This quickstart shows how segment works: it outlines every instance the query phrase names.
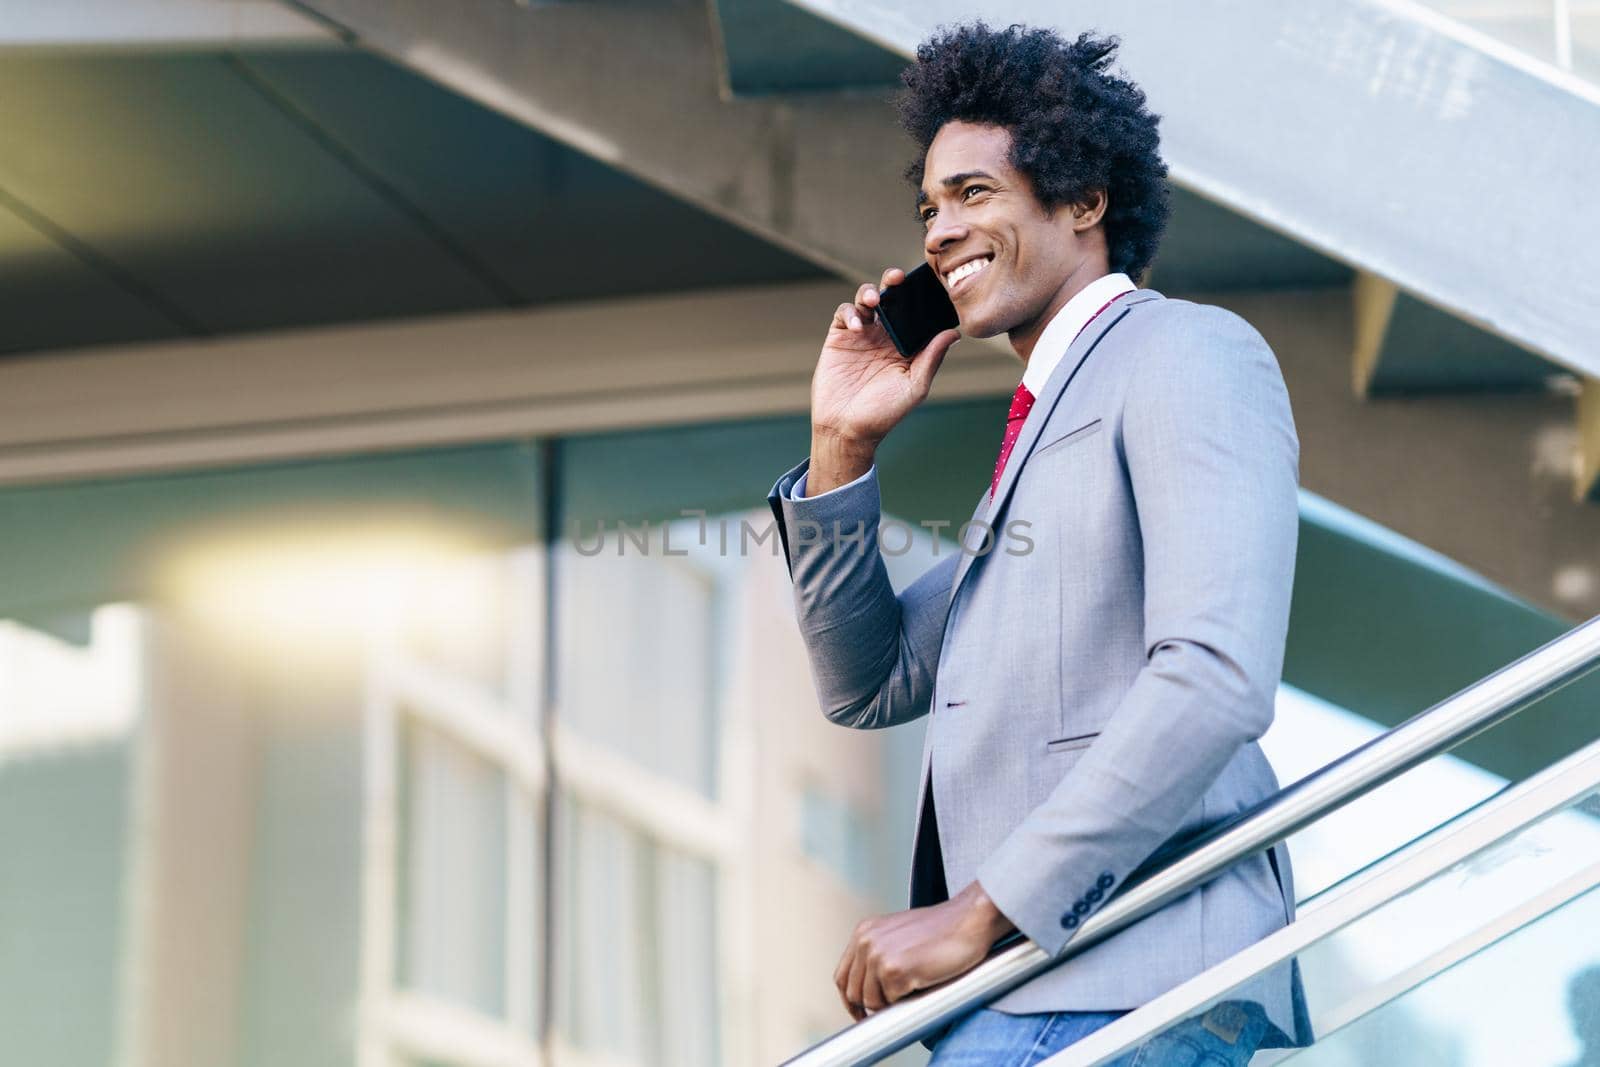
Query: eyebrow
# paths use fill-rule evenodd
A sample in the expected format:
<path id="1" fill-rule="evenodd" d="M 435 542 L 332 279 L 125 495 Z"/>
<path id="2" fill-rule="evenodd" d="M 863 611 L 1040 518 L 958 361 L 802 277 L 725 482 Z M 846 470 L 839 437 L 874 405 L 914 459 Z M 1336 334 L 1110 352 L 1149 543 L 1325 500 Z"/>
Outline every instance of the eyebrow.
<path id="1" fill-rule="evenodd" d="M 995 181 L 994 176 L 981 170 L 974 170 L 961 172 L 944 178 L 939 183 L 946 188 L 955 188 L 972 179 L 979 178 Z M 918 208 L 930 199 L 925 191 L 919 188 L 916 200 Z"/>

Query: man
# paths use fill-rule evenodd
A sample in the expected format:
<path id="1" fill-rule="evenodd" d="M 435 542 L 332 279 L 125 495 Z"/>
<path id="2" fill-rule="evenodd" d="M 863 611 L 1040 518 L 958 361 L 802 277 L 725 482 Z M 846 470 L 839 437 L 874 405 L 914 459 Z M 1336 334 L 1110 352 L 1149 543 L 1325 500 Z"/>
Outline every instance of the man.
<path id="1" fill-rule="evenodd" d="M 881 289 L 904 280 L 894 269 L 835 311 L 813 380 L 811 457 L 779 479 L 771 492 L 820 701 L 831 720 L 860 729 L 896 725 L 929 713 L 909 910 L 860 923 L 834 978 L 853 1018 L 967 971 L 1013 929 L 1053 953 L 1161 846 L 1237 813 L 1278 789 L 1256 740 L 1269 726 L 1282 660 L 1297 532 L 1297 440 L 1275 357 L 1253 329 L 1230 313 L 1133 286 L 1154 256 L 1167 216 L 1165 169 L 1142 91 L 1109 71 L 1116 41 L 976 24 L 931 39 L 906 75 L 901 116 L 925 154 L 911 168 L 928 262 L 945 281 L 967 336 L 1006 335 L 1024 365 L 994 469 L 962 552 L 952 553 L 896 597 L 877 548 L 876 446 L 923 398 L 957 331 L 945 331 L 909 361 L 898 355 L 875 316 Z M 1111 939 L 957 1022 L 935 1043 L 934 1066 L 1033 1064 L 1285 924 L 1293 912 L 1289 858 L 1282 848 L 1254 857 Z M 1297 973 L 1286 967 L 1141 1049 L 1139 1064 L 1246 1063 L 1256 1048 L 1309 1040 Z M 1016 551 L 999 533 L 1023 520 L 1032 551 Z"/>

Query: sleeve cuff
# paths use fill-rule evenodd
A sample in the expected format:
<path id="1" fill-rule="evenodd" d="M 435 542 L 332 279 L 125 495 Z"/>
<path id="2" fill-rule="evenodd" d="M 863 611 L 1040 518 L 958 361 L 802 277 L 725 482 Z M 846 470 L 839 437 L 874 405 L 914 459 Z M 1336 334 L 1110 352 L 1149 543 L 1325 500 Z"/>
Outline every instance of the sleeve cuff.
<path id="1" fill-rule="evenodd" d="M 856 480 L 816 496 L 803 496 L 804 481 L 809 469 L 809 457 L 780 476 L 769 492 L 767 499 L 774 518 L 783 555 L 793 579 L 797 556 L 826 541 L 820 534 L 833 529 L 836 524 L 847 527 L 870 527 L 875 530 L 879 515 L 880 503 L 875 464 Z M 791 531 L 798 527 L 802 534 L 791 542 Z"/>
<path id="2" fill-rule="evenodd" d="M 1028 938 L 1052 956 L 1057 954 L 1087 919 L 1109 899 L 1126 873 L 1125 859 L 1092 847 L 1077 850 L 1072 864 L 1065 869 L 1041 860 L 1051 849 L 1024 832 L 1007 839 L 978 869 L 975 877 L 996 907 Z"/>
<path id="3" fill-rule="evenodd" d="M 875 463 L 867 471 L 850 482 L 813 497 L 807 496 L 807 485 L 809 474 L 809 469 L 803 472 L 793 483 L 786 499 L 793 501 L 803 499 L 818 499 L 825 498 L 833 494 L 846 492 L 865 483 L 875 475 Z"/>

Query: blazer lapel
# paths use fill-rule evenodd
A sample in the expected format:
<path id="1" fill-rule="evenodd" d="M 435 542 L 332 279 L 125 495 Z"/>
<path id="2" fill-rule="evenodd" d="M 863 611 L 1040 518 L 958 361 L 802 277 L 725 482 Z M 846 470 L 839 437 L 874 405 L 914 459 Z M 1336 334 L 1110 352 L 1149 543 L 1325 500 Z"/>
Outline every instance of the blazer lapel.
<path id="1" fill-rule="evenodd" d="M 1155 291 L 1138 289 L 1121 296 L 1077 336 L 1051 374 L 1021 427 L 993 497 L 980 502 L 973 520 L 992 530 L 1030 453 L 1050 415 L 1085 360 L 1091 355 L 1102 339 L 1134 305 L 1159 298 Z M 952 583 L 951 602 L 977 556 L 964 550 Z M 996 530 L 990 551 L 998 547 L 999 534 Z"/>

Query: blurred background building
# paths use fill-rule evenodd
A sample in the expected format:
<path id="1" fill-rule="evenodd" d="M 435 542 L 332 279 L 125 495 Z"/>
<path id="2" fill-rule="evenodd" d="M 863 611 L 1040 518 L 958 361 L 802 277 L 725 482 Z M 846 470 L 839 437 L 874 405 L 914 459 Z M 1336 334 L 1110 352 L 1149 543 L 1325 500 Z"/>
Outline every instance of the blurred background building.
<path id="1" fill-rule="evenodd" d="M 0 0 L 0 1060 L 37 1067 L 517 1066 L 694 1067 L 775 1062 L 845 1024 L 830 975 L 852 925 L 902 904 L 921 728 L 855 734 L 819 715 L 763 495 L 806 450 L 809 377 L 829 312 L 862 279 L 921 257 L 889 95 L 904 58 L 935 25 L 971 15 L 1122 34 L 1124 69 L 1150 91 L 1174 176 L 1174 222 L 1147 286 L 1238 310 L 1268 338 L 1289 384 L 1302 443 L 1302 525 L 1285 683 L 1268 752 L 1288 782 L 1600 611 L 1600 213 L 1600 2 L 1558 0 L 959 4 L 814 0 L 75 0 Z M 1304 962 L 1323 1041 L 1306 1063 L 1549 1064 L 1577 1062 L 1596 1027 L 1592 804 L 1369 920 Z M 1595 737 L 1598 685 L 1573 688 L 1293 842 L 1307 897 Z M 1003 347 L 966 341 L 879 458 L 887 511 L 912 523 L 964 521 L 982 492 L 1019 367 Z M 889 565 L 901 585 L 954 543 L 923 534 Z"/>

